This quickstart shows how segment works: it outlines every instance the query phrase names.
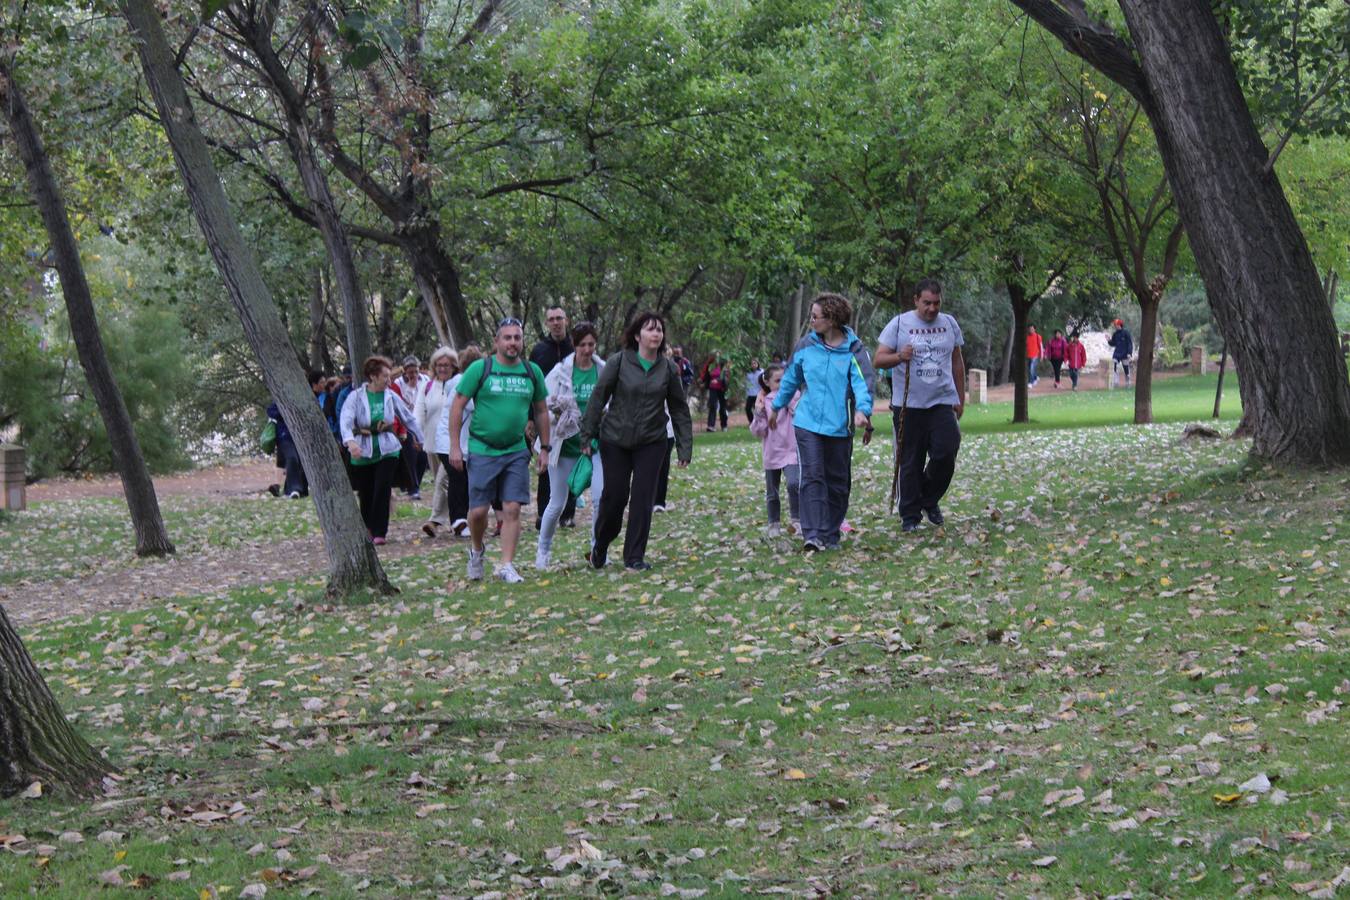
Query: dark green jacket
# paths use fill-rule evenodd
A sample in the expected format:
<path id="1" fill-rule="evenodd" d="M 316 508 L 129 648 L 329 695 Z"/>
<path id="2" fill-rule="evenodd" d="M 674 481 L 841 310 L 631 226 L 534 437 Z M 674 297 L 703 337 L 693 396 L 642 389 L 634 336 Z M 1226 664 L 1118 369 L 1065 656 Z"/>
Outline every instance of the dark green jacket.
<path id="1" fill-rule="evenodd" d="M 678 460 L 688 462 L 692 456 L 692 422 L 679 371 L 675 363 L 664 357 L 659 358 L 649 371 L 643 369 L 636 351 L 625 350 L 608 358 L 587 407 L 587 411 L 581 425 L 581 443 L 585 444 L 598 434 L 601 440 L 629 449 L 667 439 L 667 409 L 674 430 Z"/>

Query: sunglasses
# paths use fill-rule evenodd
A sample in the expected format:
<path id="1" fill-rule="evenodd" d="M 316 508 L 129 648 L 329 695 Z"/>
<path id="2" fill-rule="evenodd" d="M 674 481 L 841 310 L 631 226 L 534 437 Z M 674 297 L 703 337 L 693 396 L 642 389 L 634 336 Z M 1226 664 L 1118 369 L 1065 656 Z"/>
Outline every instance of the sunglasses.
<path id="1" fill-rule="evenodd" d="M 514 326 L 523 328 L 523 323 L 519 318 L 511 317 L 507 317 L 499 320 L 497 327 L 499 329 L 506 327 Z"/>

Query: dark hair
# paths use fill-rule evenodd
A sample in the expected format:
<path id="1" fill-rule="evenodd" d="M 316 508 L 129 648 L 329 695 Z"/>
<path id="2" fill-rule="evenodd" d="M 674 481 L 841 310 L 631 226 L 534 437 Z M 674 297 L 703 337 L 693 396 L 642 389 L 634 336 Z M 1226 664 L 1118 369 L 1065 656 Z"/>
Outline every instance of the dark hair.
<path id="1" fill-rule="evenodd" d="M 362 376 L 365 381 L 368 381 L 383 368 L 393 369 L 393 362 L 384 356 L 376 355 L 372 355 L 365 360 L 362 366 Z"/>
<path id="2" fill-rule="evenodd" d="M 762 370 L 758 378 L 761 390 L 766 392 L 770 389 L 769 385 L 769 381 L 774 372 L 785 372 L 785 366 L 780 363 L 774 362 Z"/>
<path id="3" fill-rule="evenodd" d="M 654 321 L 661 326 L 663 333 L 662 343 L 658 349 L 658 355 L 663 355 L 666 347 L 665 332 L 665 324 L 663 318 L 658 313 L 647 311 L 636 314 L 623 332 L 622 343 L 624 348 L 636 351 L 639 346 L 639 336 L 642 329 L 649 323 Z"/>
<path id="4" fill-rule="evenodd" d="M 821 314 L 835 325 L 841 331 L 848 326 L 851 319 L 852 309 L 848 300 L 840 294 L 827 292 L 819 294 L 813 299 L 812 304 L 820 306 Z"/>
<path id="5" fill-rule="evenodd" d="M 583 321 L 577 323 L 571 330 L 571 341 L 574 347 L 583 340 L 587 336 L 594 338 L 598 342 L 598 334 L 593 324 L 587 321 Z"/>
<path id="6" fill-rule="evenodd" d="M 1063 331 L 1059 329 L 1055 329 L 1053 333 L 1056 335 L 1063 336 Z"/>
<path id="7" fill-rule="evenodd" d="M 323 381 L 326 382 L 326 376 L 319 370 L 306 370 L 307 382 L 311 388 L 315 383 Z"/>
<path id="8" fill-rule="evenodd" d="M 942 288 L 941 283 L 936 279 L 927 277 L 921 279 L 915 284 L 913 296 L 916 298 L 926 291 L 941 296 L 942 292 Z"/>

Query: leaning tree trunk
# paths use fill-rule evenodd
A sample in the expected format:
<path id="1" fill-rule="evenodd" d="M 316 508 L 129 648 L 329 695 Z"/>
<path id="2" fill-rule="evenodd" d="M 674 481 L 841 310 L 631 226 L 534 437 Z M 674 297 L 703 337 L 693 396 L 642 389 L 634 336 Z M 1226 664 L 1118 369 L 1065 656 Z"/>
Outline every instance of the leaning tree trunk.
<path id="1" fill-rule="evenodd" d="M 364 360 L 371 355 L 371 335 L 365 304 L 349 239 L 338 212 L 329 183 L 317 157 L 316 146 L 304 108 L 304 102 L 272 45 L 270 28 L 254 20 L 240 22 L 240 30 L 257 57 L 274 94 L 278 97 L 285 120 L 287 142 L 315 216 L 326 249 L 343 307 L 348 339 L 348 358 L 354 373 L 358 372 Z"/>
<path id="2" fill-rule="evenodd" d="M 329 563 L 328 593 L 342 596 L 367 585 L 386 592 L 392 590 L 366 533 L 336 445 L 297 360 L 270 293 L 232 215 L 160 23 L 159 13 L 150 0 L 122 0 L 121 8 L 131 28 L 146 80 L 154 99 L 192 208 L 262 371 L 266 385 L 279 406 L 302 459 L 324 537 Z"/>
<path id="3" fill-rule="evenodd" d="M 0 59 L 0 101 L 5 107 L 7 121 L 27 174 L 31 194 L 40 213 L 53 252 L 78 356 L 108 435 L 115 467 L 119 473 L 136 537 L 137 556 L 161 556 L 175 552 L 165 528 L 152 481 L 139 446 L 128 409 L 115 380 L 101 338 L 92 298 L 82 265 L 78 245 L 67 216 L 64 202 L 38 130 L 8 63 Z"/>
<path id="4" fill-rule="evenodd" d="M 441 243 L 440 227 L 435 221 L 415 226 L 409 235 L 404 250 L 424 302 L 432 317 L 440 342 L 460 349 L 473 339 L 472 330 L 468 317 L 466 303 L 457 268 Z"/>
<path id="5" fill-rule="evenodd" d="M 1013 423 L 1029 423 L 1029 390 L 1028 386 L 1029 364 L 1026 353 L 1026 333 L 1030 310 L 1036 298 L 1028 299 L 1028 291 L 1013 279 L 1009 279 L 1005 283 L 1010 298 L 1013 315 L 1011 374 L 1014 387 L 1014 404 Z"/>
<path id="6" fill-rule="evenodd" d="M 82 795 L 96 794 L 104 776 L 115 771 L 70 725 L 1 606 L 0 607 L 0 797 L 7 797 L 25 790 L 34 782 Z"/>
<path id="7" fill-rule="evenodd" d="M 1120 0 L 1152 103 L 1145 106 L 1218 324 L 1240 366 L 1244 407 L 1253 407 L 1253 455 L 1290 464 L 1350 464 L 1350 385 L 1335 342 L 1335 328 L 1314 263 L 1253 122 L 1209 0 Z"/>
<path id="8" fill-rule="evenodd" d="M 1134 424 L 1147 424 L 1152 422 L 1152 384 L 1157 330 L 1161 297 L 1152 293 L 1147 293 L 1137 297 L 1141 311 L 1135 381 Z"/>

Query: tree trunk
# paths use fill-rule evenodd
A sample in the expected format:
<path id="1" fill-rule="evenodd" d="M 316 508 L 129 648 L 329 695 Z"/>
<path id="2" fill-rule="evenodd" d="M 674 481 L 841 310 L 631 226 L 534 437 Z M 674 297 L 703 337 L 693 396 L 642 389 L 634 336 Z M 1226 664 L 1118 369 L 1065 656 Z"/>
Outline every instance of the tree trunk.
<path id="1" fill-rule="evenodd" d="M 1028 291 L 1013 279 L 1004 282 L 1010 298 L 1013 315 L 1011 374 L 1014 386 L 1014 404 L 1013 423 L 1029 423 L 1028 381 L 1029 374 L 1026 350 L 1026 336 L 1030 310 L 1036 298 L 1028 298 Z"/>
<path id="2" fill-rule="evenodd" d="M 431 223 L 418 226 L 409 237 L 404 249 L 420 292 L 430 314 L 440 342 L 456 348 L 461 348 L 473 339 L 464 296 L 456 267 L 442 246 L 439 225 Z"/>
<path id="3" fill-rule="evenodd" d="M 284 114 L 288 147 L 311 205 L 326 249 L 343 307 L 348 340 L 348 357 L 355 373 L 371 352 L 371 338 L 368 320 L 364 312 L 364 300 L 347 232 L 339 216 L 327 178 L 319 163 L 309 123 L 305 115 L 304 102 L 272 46 L 270 29 L 253 19 L 238 22 L 240 34 L 245 37 L 259 62 Z"/>
<path id="4" fill-rule="evenodd" d="M 1160 301 L 1160 294 L 1146 293 L 1137 297 L 1141 310 L 1141 322 L 1139 330 L 1138 353 L 1135 376 L 1134 424 L 1147 424 L 1152 422 L 1152 384 L 1153 366 L 1157 337 Z"/>
<path id="5" fill-rule="evenodd" d="M 1222 350 L 1219 366 L 1215 398 L 1212 417 L 1217 420 L 1220 416 L 1223 391 L 1223 386 L 1228 357 L 1226 344 Z"/>
<path id="6" fill-rule="evenodd" d="M 324 367 L 325 321 L 326 303 L 324 270 L 320 268 L 315 271 L 310 301 L 310 322 L 308 348 L 308 366 L 311 371 L 322 371 Z"/>
<path id="7" fill-rule="evenodd" d="M 1350 383 L 1336 346 L 1334 323 L 1308 248 L 1274 172 L 1266 170 L 1267 152 L 1254 125 L 1209 0 L 1178 0 L 1162 5 L 1153 0 L 1120 0 L 1153 104 L 1146 105 L 1213 312 L 1241 368 L 1244 407 L 1253 407 L 1253 455 L 1292 464 L 1350 464 Z"/>
<path id="8" fill-rule="evenodd" d="M 131 28 L 146 80 L 154 99 L 192 208 L 262 371 L 266 385 L 281 410 L 302 459 L 324 535 L 329 564 L 328 592 L 342 596 L 363 587 L 392 591 L 364 527 L 336 445 L 295 356 L 270 293 L 232 215 L 160 23 L 159 13 L 150 0 L 122 0 L 120 6 Z"/>
<path id="9" fill-rule="evenodd" d="M 63 199 L 37 128 L 7 61 L 0 61 L 0 101 L 5 107 L 7 121 L 26 170 L 31 193 L 42 218 L 55 261 L 78 357 L 102 418 L 122 485 L 135 531 L 137 556 L 162 556 L 175 552 L 164 525 L 153 482 L 146 466 L 126 404 L 114 378 L 101 337 L 91 293 L 82 267 L 77 241 L 69 224 Z"/>
<path id="10" fill-rule="evenodd" d="M 93 795 L 99 790 L 103 776 L 115 771 L 70 725 L 1 606 L 0 607 L 0 797 L 9 797 L 24 790 L 35 781 L 79 795 Z"/>

